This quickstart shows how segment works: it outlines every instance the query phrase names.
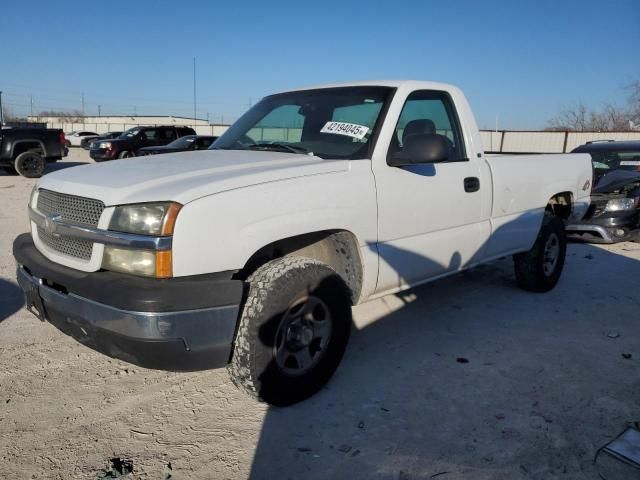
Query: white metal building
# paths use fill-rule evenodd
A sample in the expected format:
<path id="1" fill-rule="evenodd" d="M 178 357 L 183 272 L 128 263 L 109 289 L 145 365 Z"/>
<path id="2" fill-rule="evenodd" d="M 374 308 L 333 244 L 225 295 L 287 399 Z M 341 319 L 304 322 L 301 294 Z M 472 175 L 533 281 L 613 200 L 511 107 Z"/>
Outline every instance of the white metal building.
<path id="1" fill-rule="evenodd" d="M 123 115 L 117 116 L 89 116 L 73 118 L 73 123 L 84 124 L 113 124 L 148 125 L 186 125 L 190 126 L 201 125 L 209 125 L 209 121 L 202 119 L 195 119 L 187 117 L 171 116 Z M 28 121 L 39 122 L 44 122 L 48 124 L 54 124 L 71 123 L 72 118 L 59 116 L 30 116 Z"/>

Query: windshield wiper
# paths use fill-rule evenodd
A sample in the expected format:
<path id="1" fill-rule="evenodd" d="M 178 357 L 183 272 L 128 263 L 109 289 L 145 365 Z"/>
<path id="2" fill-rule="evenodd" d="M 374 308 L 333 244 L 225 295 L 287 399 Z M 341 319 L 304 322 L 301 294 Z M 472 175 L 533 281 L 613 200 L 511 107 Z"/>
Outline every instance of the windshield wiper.
<path id="1" fill-rule="evenodd" d="M 247 149 L 258 150 L 267 150 L 280 151 L 284 150 L 291 153 L 304 154 L 314 154 L 303 147 L 282 143 L 273 142 L 275 143 L 263 144 L 253 144 L 248 146 Z"/>

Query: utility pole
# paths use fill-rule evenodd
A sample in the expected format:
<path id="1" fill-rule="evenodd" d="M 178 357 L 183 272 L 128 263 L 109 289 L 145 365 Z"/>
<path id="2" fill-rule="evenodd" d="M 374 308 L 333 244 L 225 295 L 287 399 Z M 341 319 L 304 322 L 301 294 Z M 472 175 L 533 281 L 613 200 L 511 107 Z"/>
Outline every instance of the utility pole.
<path id="1" fill-rule="evenodd" d="M 194 125 L 195 127 L 196 119 L 196 67 L 196 58 L 194 55 L 193 60 L 193 113 Z"/>
<path id="2" fill-rule="evenodd" d="M 33 97 L 31 94 L 30 99 L 30 116 L 33 117 Z"/>
<path id="3" fill-rule="evenodd" d="M 82 112 L 82 116 L 84 120 L 85 114 L 85 99 L 84 92 L 82 92 L 81 96 Z"/>
<path id="4" fill-rule="evenodd" d="M 102 105 L 98 104 L 98 117 L 101 117 L 101 106 Z"/>
<path id="5" fill-rule="evenodd" d="M 4 123 L 3 116 L 2 98 L 2 91 L 0 91 L 0 129 Z"/>

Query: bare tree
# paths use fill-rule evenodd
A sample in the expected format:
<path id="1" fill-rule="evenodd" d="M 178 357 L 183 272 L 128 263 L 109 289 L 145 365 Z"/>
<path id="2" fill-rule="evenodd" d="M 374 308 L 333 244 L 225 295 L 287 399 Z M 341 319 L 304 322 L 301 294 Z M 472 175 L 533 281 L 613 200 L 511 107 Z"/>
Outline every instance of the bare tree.
<path id="1" fill-rule="evenodd" d="M 2 108 L 3 112 L 3 121 L 6 123 L 13 122 L 26 121 L 26 119 L 22 117 L 15 115 L 12 108 L 8 106 L 3 104 Z"/>
<path id="2" fill-rule="evenodd" d="M 84 118 L 82 114 L 79 110 L 67 111 L 43 110 L 38 113 L 37 116 L 42 117 L 58 117 L 62 119 L 67 122 L 83 122 Z"/>
<path id="3" fill-rule="evenodd" d="M 548 122 L 549 130 L 554 130 L 563 131 L 567 130 L 574 131 L 584 131 L 587 127 L 589 123 L 589 112 L 587 107 L 583 103 L 579 103 L 571 107 L 566 108 Z"/>
<path id="4" fill-rule="evenodd" d="M 598 110 L 589 108 L 581 102 L 563 110 L 555 117 L 549 120 L 547 130 L 564 131 L 627 131 L 640 128 L 640 80 L 631 83 L 626 89 L 629 93 L 627 105 L 622 108 L 613 104 L 608 104 Z"/>

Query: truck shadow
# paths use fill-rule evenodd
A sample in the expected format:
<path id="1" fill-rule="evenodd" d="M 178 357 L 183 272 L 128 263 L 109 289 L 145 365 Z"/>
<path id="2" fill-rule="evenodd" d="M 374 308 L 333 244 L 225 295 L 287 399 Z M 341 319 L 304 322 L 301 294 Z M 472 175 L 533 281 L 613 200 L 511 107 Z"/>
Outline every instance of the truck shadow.
<path id="1" fill-rule="evenodd" d="M 252 462 L 250 479 L 322 479 L 331 478 L 367 479 L 550 478 L 597 478 L 597 468 L 590 463 L 597 448 L 620 431 L 625 421 L 636 419 L 640 406 L 640 368 L 620 354 L 640 350 L 637 322 L 639 306 L 640 261 L 592 245 L 570 244 L 563 277 L 555 290 L 541 295 L 518 290 L 510 257 L 394 296 L 389 296 L 355 308 L 355 328 L 344 359 L 328 386 L 310 399 L 288 408 L 268 408 Z M 623 475 L 607 478 L 630 478 L 627 466 L 612 465 Z M 623 248 L 640 250 L 640 244 L 626 244 Z"/>
<path id="2" fill-rule="evenodd" d="M 24 306 L 24 296 L 22 291 L 16 284 L 0 278 L 0 323 L 19 310 Z"/>

